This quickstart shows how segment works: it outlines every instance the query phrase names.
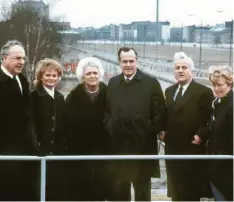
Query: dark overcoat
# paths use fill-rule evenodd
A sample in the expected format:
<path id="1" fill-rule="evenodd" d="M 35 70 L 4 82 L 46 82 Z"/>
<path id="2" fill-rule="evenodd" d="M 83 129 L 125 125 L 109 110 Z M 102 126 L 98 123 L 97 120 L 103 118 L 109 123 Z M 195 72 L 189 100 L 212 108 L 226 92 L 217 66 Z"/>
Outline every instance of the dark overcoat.
<path id="1" fill-rule="evenodd" d="M 104 118 L 106 107 L 106 86 L 102 81 L 99 85 L 99 92 L 93 101 L 85 90 L 84 84 L 78 84 L 68 95 L 66 99 L 66 105 L 68 112 L 69 127 L 68 138 L 68 150 L 70 155 L 104 155 L 109 154 L 108 136 L 104 126 Z M 102 200 L 108 200 L 108 194 L 110 194 L 111 182 L 111 176 L 107 175 L 106 170 L 106 161 L 77 161 L 71 164 L 71 175 L 69 188 L 71 191 L 71 200 L 86 200 L 90 201 L 93 200 L 97 201 Z"/>
<path id="2" fill-rule="evenodd" d="M 124 77 L 123 73 L 110 79 L 108 86 L 108 95 L 107 126 L 112 143 L 112 154 L 132 154 L 140 155 L 145 154 L 154 155 L 158 155 L 157 134 L 158 132 L 164 129 L 165 123 L 165 102 L 162 90 L 159 83 L 156 79 L 145 74 L 139 70 L 137 70 L 136 74 L 130 82 L 126 83 Z M 116 161 L 113 167 L 114 174 L 125 180 L 130 181 L 137 180 L 143 176 L 148 177 L 152 176 L 159 177 L 160 171 L 159 166 L 159 162 L 155 160 L 153 161 L 147 160 L 139 161 L 141 160 L 134 161 Z"/>
<path id="3" fill-rule="evenodd" d="M 166 98 L 168 118 L 167 121 L 167 132 L 165 138 L 165 150 L 166 154 L 178 154 L 182 155 L 191 154 L 205 154 L 205 146 L 207 135 L 207 125 L 212 109 L 211 105 L 213 98 L 213 93 L 211 89 L 207 87 L 197 83 L 193 80 L 192 80 L 181 99 L 177 103 L 174 101 L 174 97 L 178 84 L 173 85 L 166 89 L 165 94 Z M 174 199 L 172 200 L 200 200 L 200 198 L 208 195 L 208 181 L 206 177 L 207 175 L 205 161 L 186 160 L 174 161 L 168 160 L 167 162 L 168 188 L 168 195 Z M 199 135 L 202 141 L 200 145 L 192 144 L 194 134 L 195 135 Z"/>
<path id="4" fill-rule="evenodd" d="M 222 98 L 220 103 L 215 106 L 213 114 L 215 119 L 211 118 L 209 141 L 208 142 L 208 150 L 210 154 L 223 155 L 233 155 L 233 92 L 231 89 L 226 96 Z M 210 178 L 211 182 L 218 188 L 225 197 L 225 199 L 229 201 L 233 201 L 233 160 L 211 160 L 209 168 Z"/>
<path id="5" fill-rule="evenodd" d="M 29 85 L 27 81 L 24 76 L 20 74 L 18 75 L 22 86 L 23 93 L 22 95 L 17 81 L 12 79 L 8 76 L 0 69 L 0 141 L 0 155 L 29 155 L 36 154 L 37 148 L 37 143 L 35 135 L 33 132 L 32 124 L 31 109 L 31 103 L 29 93 Z M 30 200 L 34 200 L 30 195 L 30 193 L 34 192 L 30 189 L 33 187 L 31 179 L 32 179 L 34 174 L 30 167 L 32 162 L 12 161 L 8 162 L 4 161 L 0 161 L 0 200 L 23 200 L 21 201 Z"/>
<path id="6" fill-rule="evenodd" d="M 63 95 L 55 89 L 54 98 L 51 97 L 47 92 L 44 87 L 40 84 L 35 90 L 31 92 L 33 111 L 33 116 L 36 134 L 37 136 L 40 155 L 44 156 L 49 155 L 66 155 L 66 126 L 65 103 Z M 47 162 L 47 176 L 46 199 L 49 200 L 66 200 L 66 172 L 65 166 L 66 162 L 62 161 L 52 162 Z"/>

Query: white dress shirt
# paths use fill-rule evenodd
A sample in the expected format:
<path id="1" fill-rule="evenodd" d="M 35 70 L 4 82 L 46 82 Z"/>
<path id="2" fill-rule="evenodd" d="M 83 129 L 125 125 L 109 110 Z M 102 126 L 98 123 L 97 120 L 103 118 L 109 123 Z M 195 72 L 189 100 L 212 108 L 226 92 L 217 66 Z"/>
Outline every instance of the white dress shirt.
<path id="1" fill-rule="evenodd" d="M 51 97 L 54 98 L 54 87 L 51 89 L 50 89 L 43 85 L 44 88 Z"/>
<path id="2" fill-rule="evenodd" d="M 14 76 L 11 74 L 9 72 L 5 67 L 1 66 L 2 71 L 8 76 L 9 76 L 12 80 Z M 22 84 L 21 83 L 18 75 L 15 76 L 18 83 L 19 87 L 21 91 L 22 94 Z"/>
<path id="3" fill-rule="evenodd" d="M 183 85 L 178 85 L 178 89 L 177 87 L 175 94 L 174 95 L 174 101 L 178 93 L 181 86 L 183 87 L 182 96 L 183 96 L 188 87 L 192 80 L 186 84 L 182 86 Z"/>
<path id="4" fill-rule="evenodd" d="M 132 80 L 136 73 L 136 72 L 131 76 L 129 78 L 124 75 L 125 81 L 128 79 L 128 80 Z"/>

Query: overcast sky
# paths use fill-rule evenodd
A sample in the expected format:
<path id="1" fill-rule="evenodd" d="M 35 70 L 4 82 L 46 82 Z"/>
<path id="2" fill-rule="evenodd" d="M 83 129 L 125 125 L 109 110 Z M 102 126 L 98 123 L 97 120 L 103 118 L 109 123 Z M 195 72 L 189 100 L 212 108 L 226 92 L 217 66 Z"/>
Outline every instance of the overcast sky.
<path id="1" fill-rule="evenodd" d="M 91 26 L 98 27 L 111 24 L 129 23 L 133 21 L 156 21 L 156 0 L 44 0 L 45 2 L 52 1 L 58 2 L 53 6 L 51 8 L 51 17 L 62 16 L 64 20 L 71 22 L 72 27 L 84 27 Z M 171 22 L 171 26 L 180 26 L 182 22 L 183 25 L 196 24 L 200 24 L 202 19 L 204 25 L 209 24 L 213 25 L 228 20 L 234 19 L 234 0 L 160 0 L 159 20 L 163 22 L 167 20 Z M 16 0 L 0 0 L 0 7 L 10 2 Z"/>
<path id="2" fill-rule="evenodd" d="M 52 16 L 53 15 L 59 14 L 64 16 L 66 20 L 70 21 L 73 27 L 86 26 L 93 26 L 98 27 L 109 24 L 113 24 L 128 23 L 132 21 L 156 21 L 156 0 L 60 0 L 60 2 L 55 5 L 51 11 Z M 160 6 L 159 17 L 160 21 L 170 21 L 172 26 L 175 25 L 179 26 L 182 22 L 186 25 L 191 24 L 200 24 L 201 20 L 202 20 L 204 24 L 216 24 L 234 18 L 234 0 L 160 0 Z M 223 12 L 216 12 L 221 11 Z M 194 16 L 187 16 L 192 15 Z"/>

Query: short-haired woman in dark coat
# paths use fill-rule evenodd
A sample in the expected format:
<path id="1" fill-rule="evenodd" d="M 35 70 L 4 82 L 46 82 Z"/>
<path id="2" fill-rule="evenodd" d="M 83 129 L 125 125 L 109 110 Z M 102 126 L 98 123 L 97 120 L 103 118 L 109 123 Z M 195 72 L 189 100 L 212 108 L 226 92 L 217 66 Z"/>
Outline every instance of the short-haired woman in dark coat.
<path id="1" fill-rule="evenodd" d="M 233 155 L 233 89 L 233 71 L 231 67 L 227 65 L 221 65 L 217 66 L 211 66 L 209 69 L 209 79 L 212 84 L 216 98 L 213 102 L 213 114 L 211 118 L 210 129 L 210 134 L 208 144 L 208 149 L 210 154 L 217 155 Z M 211 176 L 210 180 L 212 189 L 214 196 L 217 201 L 233 201 L 233 160 L 210 160 L 210 168 L 209 172 Z"/>
<path id="2" fill-rule="evenodd" d="M 62 68 L 60 64 L 56 61 L 52 59 L 47 58 L 38 62 L 36 69 L 36 79 L 34 82 L 36 89 L 31 92 L 33 111 L 34 123 L 38 141 L 39 143 L 40 155 L 44 156 L 51 155 L 62 155 L 66 154 L 65 135 L 65 103 L 63 95 L 56 89 L 56 85 L 57 85 L 62 75 Z M 66 182 L 65 161 L 57 162 L 53 161 L 47 163 L 46 178 L 46 200 L 54 201 L 63 200 L 67 200 L 66 189 Z"/>
<path id="3" fill-rule="evenodd" d="M 66 99 L 66 106 L 68 110 L 69 123 L 70 125 L 68 140 L 69 155 L 104 155 L 108 154 L 108 136 L 103 123 L 106 106 L 106 86 L 102 81 L 104 74 L 104 70 L 99 59 L 91 57 L 86 57 L 79 62 L 76 72 L 79 83 L 68 95 Z M 96 161 L 83 161 L 69 162 L 71 166 L 71 173 L 69 189 L 70 191 L 71 200 L 76 201 L 99 201 L 108 200 L 111 189 L 111 177 L 106 172 L 106 161 Z"/>

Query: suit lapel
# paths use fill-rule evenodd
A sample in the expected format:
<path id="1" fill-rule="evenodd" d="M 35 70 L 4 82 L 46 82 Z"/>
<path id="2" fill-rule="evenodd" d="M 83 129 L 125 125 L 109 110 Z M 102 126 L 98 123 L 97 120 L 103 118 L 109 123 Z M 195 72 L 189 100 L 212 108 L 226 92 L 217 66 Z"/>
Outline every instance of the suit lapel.
<path id="1" fill-rule="evenodd" d="M 177 110 L 187 102 L 196 91 L 195 86 L 196 88 L 196 84 L 193 79 L 191 82 L 184 93 L 181 99 L 176 103 L 174 102 L 175 103 L 174 107 L 175 105 L 175 110 Z M 174 98 L 174 93 L 173 96 Z"/>
<path id="2" fill-rule="evenodd" d="M 27 95 L 29 89 L 28 88 L 28 87 L 25 82 L 24 79 L 23 79 L 21 74 L 19 74 L 18 77 L 19 77 L 22 88 L 22 94 L 19 88 L 19 93 L 20 93 L 22 97 L 23 94 L 23 96 Z"/>
<path id="3" fill-rule="evenodd" d="M 218 120 L 221 116 L 222 118 L 222 114 L 225 115 L 226 113 L 226 109 L 230 108 L 229 107 L 229 104 L 227 103 L 232 103 L 233 101 L 233 92 L 231 89 L 230 91 L 226 96 L 226 97 L 222 99 L 221 104 L 220 102 L 219 106 L 216 107 L 215 114 L 215 118 L 216 116 Z"/>
<path id="4" fill-rule="evenodd" d="M 167 104 L 172 106 L 175 107 L 174 97 L 177 87 L 178 89 L 178 84 L 174 84 L 176 85 L 173 85 L 170 91 L 169 93 L 168 91 Z"/>

